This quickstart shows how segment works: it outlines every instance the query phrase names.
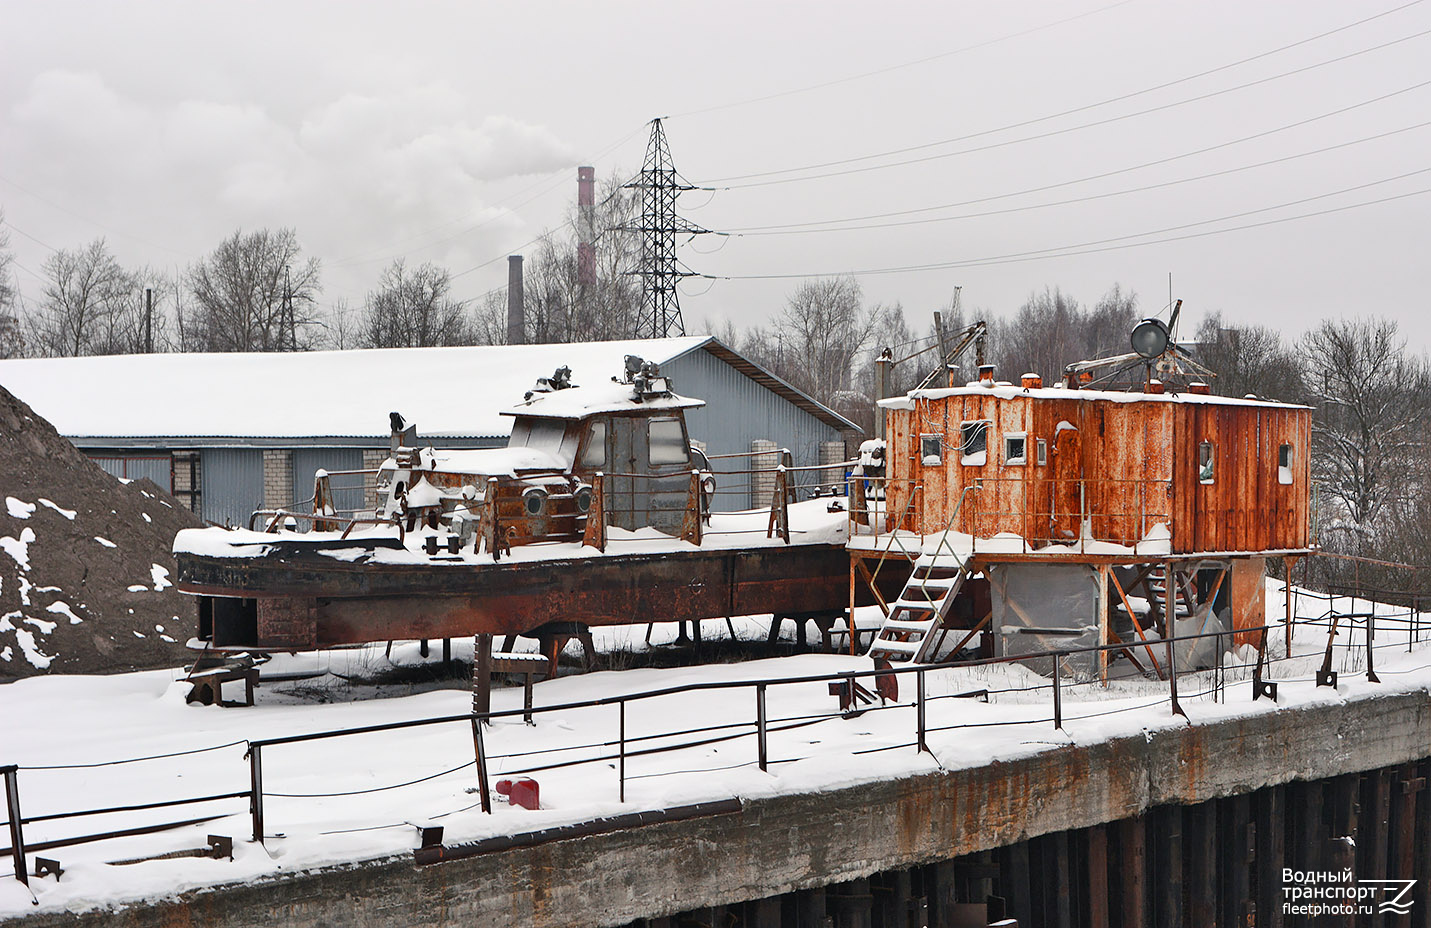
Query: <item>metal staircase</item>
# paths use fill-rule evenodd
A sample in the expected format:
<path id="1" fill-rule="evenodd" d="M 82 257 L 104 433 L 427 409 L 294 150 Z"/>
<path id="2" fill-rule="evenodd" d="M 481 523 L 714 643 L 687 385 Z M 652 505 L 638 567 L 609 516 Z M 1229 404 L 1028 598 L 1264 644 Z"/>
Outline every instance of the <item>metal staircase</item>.
<path id="1" fill-rule="evenodd" d="M 888 661 L 892 666 L 907 665 L 923 662 L 929 658 L 930 644 L 952 608 L 958 592 L 968 575 L 963 563 L 956 555 L 950 554 L 923 554 L 915 561 L 912 573 L 898 597 L 890 606 L 890 612 L 872 642 L 867 656 Z"/>
<path id="2" fill-rule="evenodd" d="M 1168 579 L 1162 566 L 1158 566 L 1150 571 L 1143 584 L 1144 588 L 1148 595 L 1149 607 L 1149 619 L 1161 623 L 1164 616 L 1165 603 L 1169 595 L 1168 588 Z M 1171 594 L 1173 598 L 1173 608 L 1172 613 L 1175 620 L 1187 619 L 1190 615 L 1184 595 L 1179 595 L 1175 586 Z"/>

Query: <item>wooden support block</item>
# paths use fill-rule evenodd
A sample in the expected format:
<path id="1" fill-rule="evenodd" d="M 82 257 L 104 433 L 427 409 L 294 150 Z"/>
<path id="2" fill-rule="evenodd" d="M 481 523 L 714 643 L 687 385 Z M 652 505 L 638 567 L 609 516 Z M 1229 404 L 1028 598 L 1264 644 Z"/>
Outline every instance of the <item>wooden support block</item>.
<path id="1" fill-rule="evenodd" d="M 1416 794 L 1415 831 L 1419 839 L 1416 843 L 1412 876 L 1417 879 L 1417 904 L 1413 909 L 1412 924 L 1420 928 L 1431 928 L 1431 900 L 1426 897 L 1431 890 L 1431 760 L 1423 760 L 1416 765 L 1417 775 L 1429 785 Z"/>
<path id="2" fill-rule="evenodd" d="M 827 891 L 824 887 L 815 889 L 799 891 L 797 894 L 795 928 L 827 928 Z"/>
<path id="3" fill-rule="evenodd" d="M 1226 926 L 1241 926 L 1249 924 L 1252 908 L 1252 869 L 1254 861 L 1254 839 L 1251 809 L 1251 796 L 1244 794 L 1220 801 L 1222 815 L 1223 881 L 1220 910 L 1222 924 Z"/>

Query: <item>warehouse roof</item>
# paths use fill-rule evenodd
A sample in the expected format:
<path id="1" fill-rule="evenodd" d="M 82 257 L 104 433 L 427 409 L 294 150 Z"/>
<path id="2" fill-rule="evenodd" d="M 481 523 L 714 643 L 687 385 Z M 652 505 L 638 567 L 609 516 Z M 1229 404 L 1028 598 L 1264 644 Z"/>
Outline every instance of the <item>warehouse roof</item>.
<path id="1" fill-rule="evenodd" d="M 521 402 L 538 377 L 550 377 L 559 366 L 569 366 L 574 384 L 597 384 L 623 373 L 625 355 L 636 355 L 663 365 L 691 352 L 703 349 L 835 429 L 857 431 L 855 425 L 708 336 L 557 344 L 273 353 L 160 354 L 0 361 L 0 382 L 71 439 L 193 438 L 198 439 L 310 439 L 314 436 L 368 438 L 388 435 L 388 412 L 398 411 L 426 437 L 505 438 L 513 420 L 499 413 Z"/>

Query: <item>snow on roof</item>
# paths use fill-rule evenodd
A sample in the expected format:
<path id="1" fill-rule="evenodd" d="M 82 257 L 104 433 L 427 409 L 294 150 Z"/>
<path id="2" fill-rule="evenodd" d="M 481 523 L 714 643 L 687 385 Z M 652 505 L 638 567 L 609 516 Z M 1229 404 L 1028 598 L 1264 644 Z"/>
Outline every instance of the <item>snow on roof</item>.
<path id="1" fill-rule="evenodd" d="M 422 437 L 506 437 L 513 421 L 500 413 L 520 402 L 539 377 L 550 377 L 559 366 L 570 366 L 574 385 L 607 384 L 624 370 L 624 357 L 630 353 L 661 364 L 715 341 L 705 335 L 674 338 L 559 344 L 275 353 L 167 354 L 0 361 L 0 382 L 69 438 L 133 438 L 168 436 L 305 438 L 315 436 L 385 436 L 389 429 L 388 412 L 399 411 Z"/>
<path id="2" fill-rule="evenodd" d="M 616 412 L 646 409 L 675 409 L 694 408 L 706 405 L 703 400 L 688 398 L 674 394 L 654 395 L 637 403 L 632 383 L 610 382 L 605 382 L 544 393 L 534 393 L 531 399 L 501 413 L 508 416 L 527 415 L 551 418 L 576 419 L 602 412 Z"/>
<path id="3" fill-rule="evenodd" d="M 1098 401 L 1125 403 L 1146 402 L 1273 407 L 1280 408 L 1309 408 L 1267 399 L 1227 397 L 1209 394 L 1177 393 L 1154 394 L 1137 392 L 1085 389 L 1072 390 L 1062 387 L 1024 388 L 1003 382 L 993 387 L 986 387 L 976 381 L 960 387 L 914 390 L 905 395 L 881 400 L 877 403 L 881 408 L 913 409 L 915 399 L 937 400 L 960 395 L 992 395 L 1002 399 L 1029 397 L 1040 399 Z"/>

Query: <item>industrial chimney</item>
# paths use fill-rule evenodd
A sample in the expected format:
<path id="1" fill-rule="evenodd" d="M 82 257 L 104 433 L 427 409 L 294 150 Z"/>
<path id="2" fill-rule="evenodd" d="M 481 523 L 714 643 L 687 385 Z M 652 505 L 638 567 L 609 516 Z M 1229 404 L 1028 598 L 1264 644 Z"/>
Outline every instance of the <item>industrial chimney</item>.
<path id="1" fill-rule="evenodd" d="M 525 344 L 523 264 L 522 255 L 509 255 L 509 269 L 507 323 L 507 344 Z"/>
<path id="2" fill-rule="evenodd" d="M 583 288 L 594 287 L 596 282 L 595 237 L 594 166 L 579 166 L 578 171 L 578 243 L 577 248 L 578 270 L 578 283 Z"/>

